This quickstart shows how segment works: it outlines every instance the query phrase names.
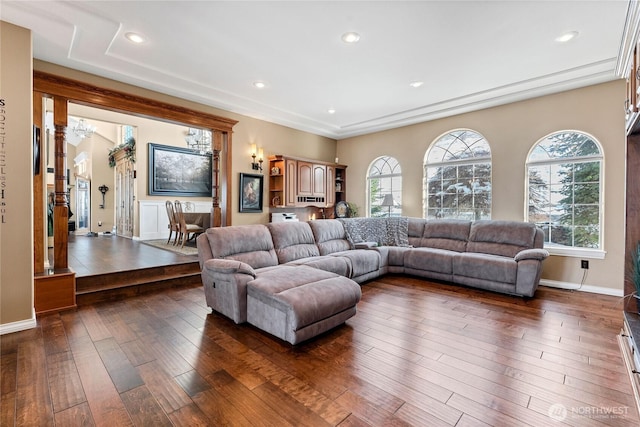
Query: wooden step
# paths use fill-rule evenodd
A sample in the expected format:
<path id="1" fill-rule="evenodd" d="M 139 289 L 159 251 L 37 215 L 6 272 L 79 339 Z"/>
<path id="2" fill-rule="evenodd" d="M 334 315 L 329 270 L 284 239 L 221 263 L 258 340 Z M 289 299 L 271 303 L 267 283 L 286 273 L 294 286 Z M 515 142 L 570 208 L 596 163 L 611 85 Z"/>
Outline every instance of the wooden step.
<path id="1" fill-rule="evenodd" d="M 202 286 L 199 265 L 197 261 L 180 264 L 154 267 L 89 276 L 77 277 L 76 282 L 76 300 L 78 305 L 84 305 L 102 301 L 109 301 L 174 287 L 189 286 Z"/>

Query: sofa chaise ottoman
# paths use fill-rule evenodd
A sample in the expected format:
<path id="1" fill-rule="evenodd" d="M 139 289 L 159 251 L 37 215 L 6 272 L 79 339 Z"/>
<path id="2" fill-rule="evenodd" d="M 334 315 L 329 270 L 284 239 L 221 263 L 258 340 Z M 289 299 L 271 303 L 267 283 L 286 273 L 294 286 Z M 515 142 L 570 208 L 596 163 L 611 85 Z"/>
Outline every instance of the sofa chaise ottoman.
<path id="1" fill-rule="evenodd" d="M 280 230 L 279 247 L 274 246 L 272 232 L 265 224 L 209 228 L 197 238 L 198 254 L 207 305 L 237 323 L 247 322 L 292 344 L 296 344 L 341 324 L 354 315 L 361 296 L 360 286 L 349 278 L 331 271 L 346 269 L 346 260 L 330 257 L 321 257 L 315 244 L 308 244 L 309 237 L 313 243 L 313 235 L 310 230 L 293 233 L 291 228 Z M 318 262 L 322 262 L 325 269 L 317 268 Z M 305 259 L 315 266 L 304 265 Z"/>

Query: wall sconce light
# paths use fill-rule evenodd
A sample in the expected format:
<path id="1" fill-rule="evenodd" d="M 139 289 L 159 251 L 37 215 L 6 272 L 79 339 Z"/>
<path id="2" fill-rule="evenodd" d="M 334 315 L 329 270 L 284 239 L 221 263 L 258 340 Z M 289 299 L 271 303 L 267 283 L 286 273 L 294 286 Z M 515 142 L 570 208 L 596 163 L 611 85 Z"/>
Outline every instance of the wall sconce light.
<path id="1" fill-rule="evenodd" d="M 251 165 L 253 170 L 257 170 L 261 172 L 263 171 L 263 169 L 262 165 L 264 160 L 263 159 L 263 148 L 261 147 L 257 150 L 256 144 L 252 144 L 251 147 L 251 153 L 252 161 Z"/>
<path id="2" fill-rule="evenodd" d="M 105 196 L 106 192 L 110 189 L 105 185 L 101 185 L 98 189 L 102 194 L 102 203 L 99 207 L 103 209 L 105 208 Z"/>

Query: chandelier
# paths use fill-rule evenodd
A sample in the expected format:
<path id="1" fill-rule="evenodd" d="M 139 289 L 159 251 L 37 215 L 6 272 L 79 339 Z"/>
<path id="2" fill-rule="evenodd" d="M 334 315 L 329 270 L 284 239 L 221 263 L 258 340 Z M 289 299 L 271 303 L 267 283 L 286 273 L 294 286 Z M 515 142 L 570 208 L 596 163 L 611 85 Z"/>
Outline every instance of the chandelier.
<path id="1" fill-rule="evenodd" d="M 185 139 L 188 148 L 198 151 L 203 154 L 212 152 L 212 136 L 211 131 L 193 128 L 189 128 L 187 132 Z"/>
<path id="2" fill-rule="evenodd" d="M 86 123 L 84 119 L 79 119 L 76 125 L 72 128 L 72 132 L 81 138 L 86 138 L 91 136 L 95 132 L 96 128 Z"/>

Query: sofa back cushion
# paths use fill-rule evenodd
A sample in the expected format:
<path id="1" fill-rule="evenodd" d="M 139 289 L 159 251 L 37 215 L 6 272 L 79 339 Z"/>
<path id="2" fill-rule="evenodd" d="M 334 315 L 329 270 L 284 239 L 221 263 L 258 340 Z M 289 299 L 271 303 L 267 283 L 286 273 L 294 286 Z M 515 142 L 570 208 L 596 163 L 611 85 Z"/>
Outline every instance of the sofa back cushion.
<path id="1" fill-rule="evenodd" d="M 426 220 L 422 218 L 408 218 L 408 244 L 411 246 L 416 247 L 420 246 L 420 242 L 423 236 Z"/>
<path id="2" fill-rule="evenodd" d="M 271 234 L 266 226 L 261 224 L 249 225 L 210 228 L 206 230 L 206 234 L 213 257 L 214 258 L 230 259 L 245 262 L 255 269 L 265 267 L 274 266 L 278 264 L 278 260 L 275 252 Z"/>
<path id="3" fill-rule="evenodd" d="M 339 219 L 344 227 L 348 241 L 354 249 L 356 243 L 365 242 L 375 242 L 382 246 L 409 246 L 408 229 L 409 217 L 376 218 L 364 217 L 362 218 L 349 218 Z"/>
<path id="4" fill-rule="evenodd" d="M 269 223 L 267 226 L 271 233 L 278 262 L 281 264 L 303 258 L 320 255 L 319 250 L 315 242 L 314 236 L 310 226 L 307 222 L 279 222 L 277 223 Z"/>
<path id="5" fill-rule="evenodd" d="M 335 219 L 311 220 L 308 223 L 313 233 L 316 244 L 319 250 L 320 255 L 326 255 L 337 252 L 345 251 L 351 249 L 351 245 L 347 239 L 344 228 L 341 222 Z"/>
<path id="6" fill-rule="evenodd" d="M 534 248 L 536 244 L 537 227 L 533 223 L 513 221 L 487 220 L 476 221 L 472 224 L 467 247 L 467 252 L 474 252 L 513 257 L 521 250 Z"/>
<path id="7" fill-rule="evenodd" d="M 461 252 L 467 251 L 467 243 L 471 225 L 471 221 L 450 219 L 428 221 L 425 223 L 423 235 L 419 246 Z"/>

